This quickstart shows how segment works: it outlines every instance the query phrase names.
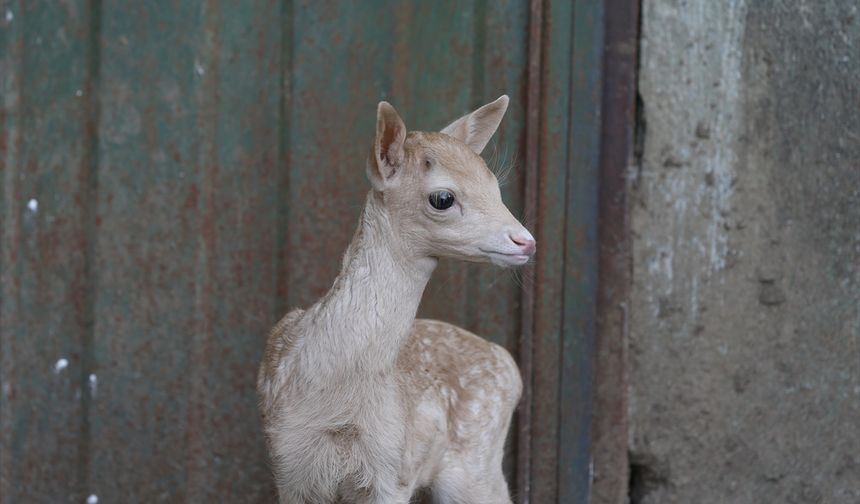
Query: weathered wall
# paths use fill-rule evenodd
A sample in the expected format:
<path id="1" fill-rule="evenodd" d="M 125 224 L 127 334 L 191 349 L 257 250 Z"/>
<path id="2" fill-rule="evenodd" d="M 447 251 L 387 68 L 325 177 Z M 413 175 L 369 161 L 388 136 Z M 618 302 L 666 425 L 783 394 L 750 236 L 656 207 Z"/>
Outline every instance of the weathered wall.
<path id="1" fill-rule="evenodd" d="M 860 502 L 860 23 L 857 0 L 781 1 L 643 0 L 640 85 L 645 131 L 640 170 L 634 177 L 631 207 L 634 255 L 630 340 L 632 502 L 655 503 Z"/>
<path id="2" fill-rule="evenodd" d="M 507 92 L 512 104 L 486 155 L 491 167 L 516 166 L 502 192 L 505 202 L 532 230 L 541 244 L 535 266 L 515 275 L 486 266 L 444 260 L 427 289 L 418 314 L 455 323 L 511 349 L 523 370 L 526 391 L 512 431 L 504 469 L 519 502 L 581 502 L 589 491 L 591 360 L 597 256 L 597 207 L 604 2 L 456 1 L 182 1 L 0 0 L 0 503 L 140 502 L 273 502 L 274 487 L 256 407 L 255 377 L 268 328 L 291 308 L 309 306 L 330 287 L 368 191 L 364 167 L 378 100 L 392 100 L 410 129 L 431 130 Z"/>

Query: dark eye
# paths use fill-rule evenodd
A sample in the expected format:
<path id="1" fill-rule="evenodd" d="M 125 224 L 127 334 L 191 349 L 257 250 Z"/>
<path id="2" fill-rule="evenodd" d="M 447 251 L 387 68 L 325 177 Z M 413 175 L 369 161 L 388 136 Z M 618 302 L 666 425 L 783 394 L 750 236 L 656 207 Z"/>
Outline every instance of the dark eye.
<path id="1" fill-rule="evenodd" d="M 453 194 L 447 191 L 437 191 L 429 195 L 429 201 L 431 205 L 435 208 L 439 210 L 444 210 L 450 208 L 454 203 L 455 198 Z"/>

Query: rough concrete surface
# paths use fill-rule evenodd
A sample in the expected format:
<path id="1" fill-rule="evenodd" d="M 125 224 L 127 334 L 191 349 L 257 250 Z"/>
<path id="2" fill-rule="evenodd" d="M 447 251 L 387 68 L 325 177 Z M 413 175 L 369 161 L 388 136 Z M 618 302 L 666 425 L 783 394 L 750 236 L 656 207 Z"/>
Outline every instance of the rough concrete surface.
<path id="1" fill-rule="evenodd" d="M 855 0 L 781 1 L 643 0 L 640 83 L 644 140 L 641 162 L 632 180 L 633 276 L 630 338 L 631 502 L 640 503 L 860 503 L 860 4 Z"/>

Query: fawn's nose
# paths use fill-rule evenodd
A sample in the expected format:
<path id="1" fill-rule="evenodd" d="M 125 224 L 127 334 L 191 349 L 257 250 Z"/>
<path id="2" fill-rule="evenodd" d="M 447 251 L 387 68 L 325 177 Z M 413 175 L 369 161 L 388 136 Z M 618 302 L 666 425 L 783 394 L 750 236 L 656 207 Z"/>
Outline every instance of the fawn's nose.
<path id="1" fill-rule="evenodd" d="M 536 252 L 536 242 L 532 235 L 527 230 L 522 230 L 525 232 L 520 232 L 516 234 L 510 234 L 508 235 L 511 241 L 521 248 L 523 254 L 531 256 Z"/>

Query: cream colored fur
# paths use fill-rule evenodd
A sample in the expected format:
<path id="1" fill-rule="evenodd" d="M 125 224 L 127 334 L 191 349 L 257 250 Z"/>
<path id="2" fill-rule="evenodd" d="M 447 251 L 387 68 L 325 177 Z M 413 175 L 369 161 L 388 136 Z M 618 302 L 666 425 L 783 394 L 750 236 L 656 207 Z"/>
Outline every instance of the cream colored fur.
<path id="1" fill-rule="evenodd" d="M 382 101 L 378 107 L 376 140 L 366 167 L 372 186 L 358 228 L 344 256 L 342 269 L 329 292 L 309 309 L 291 311 L 271 331 L 258 378 L 260 405 L 281 503 L 407 503 L 418 488 L 429 487 L 438 503 L 510 503 L 501 465 L 506 434 L 522 388 L 519 372 L 507 350 L 446 322 L 414 319 L 425 287 L 440 257 L 514 265 L 527 261 L 534 251 L 534 240 L 502 203 L 497 181 L 479 155 L 495 131 L 508 105 L 506 95 L 457 120 L 440 133 L 409 132 L 392 106 Z M 428 203 L 429 194 L 443 189 L 455 195 L 455 204 L 447 210 L 437 210 Z"/>

